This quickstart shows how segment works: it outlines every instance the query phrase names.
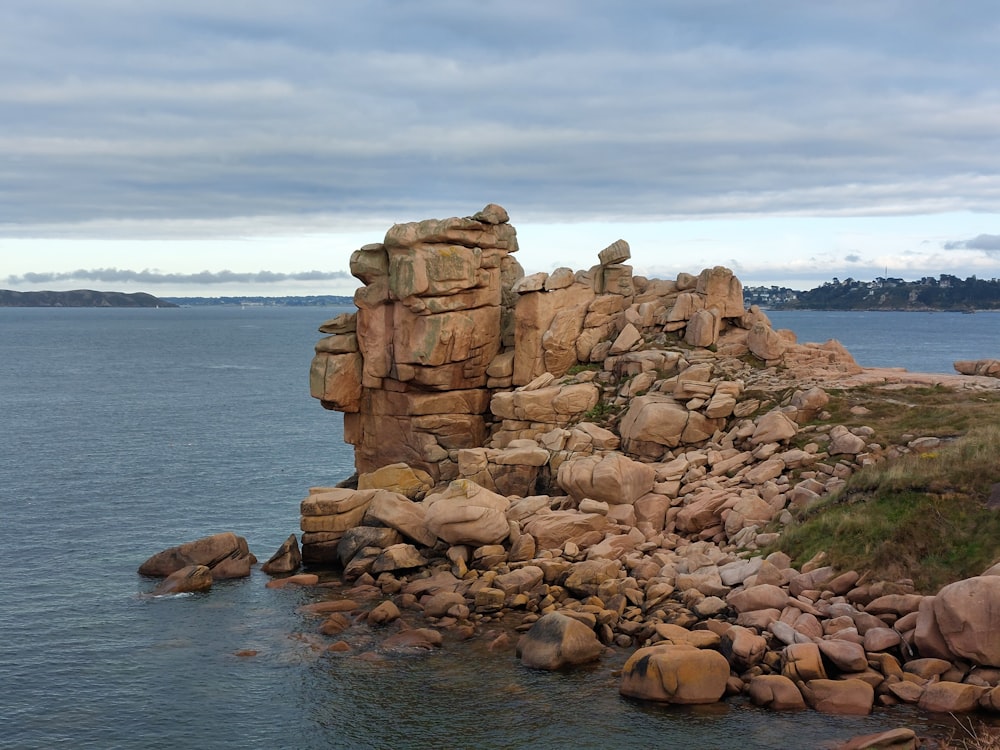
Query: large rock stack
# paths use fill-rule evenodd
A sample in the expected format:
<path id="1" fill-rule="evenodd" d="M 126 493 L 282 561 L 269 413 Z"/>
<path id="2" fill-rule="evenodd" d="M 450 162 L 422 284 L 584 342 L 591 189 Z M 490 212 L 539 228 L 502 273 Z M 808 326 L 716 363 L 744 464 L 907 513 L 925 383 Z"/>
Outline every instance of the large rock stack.
<path id="1" fill-rule="evenodd" d="M 345 440 L 355 445 L 356 468 L 362 473 L 399 461 L 425 471 L 436 481 L 457 477 L 457 450 L 483 445 L 487 435 L 485 414 L 488 410 L 487 369 L 512 330 L 512 309 L 504 291 L 523 273 L 510 254 L 517 250 L 516 233 L 503 209 L 492 204 L 474 216 L 396 225 L 387 232 L 384 243 L 367 245 L 351 256 L 351 272 L 365 284 L 354 294 L 358 312 L 331 321 L 321 330 L 333 334 L 317 345 L 310 378 L 311 393 L 328 408 L 345 412 Z"/>

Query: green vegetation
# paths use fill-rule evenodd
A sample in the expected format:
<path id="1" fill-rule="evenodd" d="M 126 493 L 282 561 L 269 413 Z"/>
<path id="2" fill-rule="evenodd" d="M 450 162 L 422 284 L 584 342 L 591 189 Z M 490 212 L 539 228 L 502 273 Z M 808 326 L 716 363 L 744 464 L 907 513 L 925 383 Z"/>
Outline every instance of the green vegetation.
<path id="1" fill-rule="evenodd" d="M 867 468 L 851 477 L 842 490 L 799 513 L 798 524 L 786 527 L 778 546 L 800 563 L 825 550 L 830 564 L 841 570 L 869 571 L 877 578 L 888 580 L 912 578 L 918 591 L 932 593 L 947 582 L 979 574 L 1000 558 L 1000 513 L 984 507 L 992 485 L 1000 481 L 1000 464 L 996 457 L 996 446 L 1000 444 L 999 393 L 982 397 L 934 389 L 913 389 L 894 393 L 878 411 L 873 400 L 863 420 L 881 434 L 962 435 L 932 451 L 911 454 Z M 853 392 L 844 393 L 831 405 L 838 412 L 855 399 Z"/>
<path id="2" fill-rule="evenodd" d="M 938 278 L 925 277 L 917 281 L 905 281 L 899 278 L 877 278 L 872 281 L 860 281 L 850 278 L 844 280 L 836 279 L 808 291 L 797 291 L 782 287 L 749 287 L 744 289 L 745 304 L 757 304 L 778 309 L 869 310 L 947 310 L 1000 309 L 1000 279 L 985 280 L 972 276 L 964 280 L 952 275 L 942 274 Z"/>
<path id="3" fill-rule="evenodd" d="M 592 423 L 600 424 L 619 412 L 620 408 L 611 405 L 603 401 L 599 401 L 595 406 L 588 410 L 583 415 L 583 421 L 594 422 Z"/>
<path id="4" fill-rule="evenodd" d="M 589 371 L 597 371 L 601 369 L 600 365 L 596 363 L 581 364 L 581 363 L 571 366 L 567 372 L 567 375 L 576 375 L 582 372 Z"/>

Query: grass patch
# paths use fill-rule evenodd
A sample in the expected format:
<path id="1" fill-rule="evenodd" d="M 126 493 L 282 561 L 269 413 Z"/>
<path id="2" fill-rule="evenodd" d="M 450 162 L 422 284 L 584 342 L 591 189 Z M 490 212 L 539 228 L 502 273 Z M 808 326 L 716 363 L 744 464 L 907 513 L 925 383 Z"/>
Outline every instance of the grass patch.
<path id="1" fill-rule="evenodd" d="M 888 580 L 911 578 L 919 591 L 933 593 L 944 583 L 979 574 L 1000 558 L 1000 513 L 984 507 L 992 485 L 1000 481 L 1000 464 L 996 457 L 996 448 L 1000 443 L 1000 424 L 977 426 L 966 435 L 931 453 L 911 454 L 893 462 L 869 467 L 853 476 L 841 490 L 799 514 L 798 523 L 786 528 L 777 546 L 801 564 L 823 550 L 838 570 L 871 571 L 876 577 Z"/>
<path id="2" fill-rule="evenodd" d="M 975 427 L 998 422 L 1000 411 L 1000 391 L 958 391 L 940 386 L 914 387 L 892 390 L 875 386 L 867 386 L 842 390 L 827 390 L 830 400 L 825 410 L 831 414 L 830 423 L 851 426 L 867 425 L 873 428 L 882 442 L 899 443 L 904 435 L 950 437 L 962 435 Z"/>

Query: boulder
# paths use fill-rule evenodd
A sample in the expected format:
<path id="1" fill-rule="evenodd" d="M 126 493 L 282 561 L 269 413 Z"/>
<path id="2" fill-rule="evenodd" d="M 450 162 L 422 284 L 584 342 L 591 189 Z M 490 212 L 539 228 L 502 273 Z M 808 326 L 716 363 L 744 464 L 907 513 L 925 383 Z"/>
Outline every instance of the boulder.
<path id="1" fill-rule="evenodd" d="M 725 692 L 730 673 L 729 664 L 725 657 L 717 651 L 701 649 L 688 645 L 667 644 L 640 648 L 627 660 L 622 670 L 620 694 L 644 700 L 682 704 L 714 703 L 719 701 Z"/>
<path id="2" fill-rule="evenodd" d="M 373 608 L 367 615 L 366 620 L 370 625 L 377 626 L 388 624 L 396 620 L 400 617 L 401 613 L 398 607 L 394 602 L 388 600 L 382 602 Z"/>
<path id="3" fill-rule="evenodd" d="M 379 526 L 357 526 L 345 532 L 338 542 L 336 551 L 338 560 L 345 568 L 362 550 L 374 548 L 381 550 L 402 542 L 402 538 L 399 532 L 391 528 Z"/>
<path id="4" fill-rule="evenodd" d="M 750 444 L 755 446 L 770 443 L 779 443 L 786 442 L 796 435 L 798 431 L 798 425 L 791 417 L 780 411 L 771 411 L 761 416 L 756 422 L 755 429 L 749 440 Z"/>
<path id="5" fill-rule="evenodd" d="M 270 574 L 292 573 L 301 567 L 302 560 L 296 535 L 292 533 L 282 544 L 276 552 L 261 567 L 261 571 Z"/>
<path id="6" fill-rule="evenodd" d="M 554 670 L 569 666 L 591 662 L 599 658 L 603 648 L 594 631 L 575 618 L 553 611 L 539 618 L 519 640 L 516 649 L 516 655 L 526 667 L 547 670 Z"/>
<path id="7" fill-rule="evenodd" d="M 166 577 L 152 592 L 152 596 L 160 596 L 208 591 L 211 587 L 213 582 L 211 571 L 207 566 L 199 565 L 190 565 L 179 569 Z"/>
<path id="8" fill-rule="evenodd" d="M 789 710 L 804 709 L 806 705 L 802 694 L 792 680 L 782 675 L 757 675 L 751 679 L 748 688 L 748 694 L 751 700 L 755 705 L 776 710 Z"/>
<path id="9" fill-rule="evenodd" d="M 610 525 L 607 517 L 601 514 L 593 513 L 588 514 L 575 511 L 552 511 L 536 514 L 528 518 L 524 526 L 524 531 L 531 535 L 536 541 L 539 550 L 561 548 L 566 541 L 591 533 L 601 533 Z"/>
<path id="10" fill-rule="evenodd" d="M 803 685 L 802 690 L 808 704 L 816 710 L 825 713 L 844 715 L 866 715 L 871 713 L 874 703 L 874 688 L 869 683 L 857 678 L 840 680 L 820 679 L 811 679 Z"/>
<path id="11" fill-rule="evenodd" d="M 371 571 L 374 576 L 380 573 L 422 567 L 429 562 L 412 544 L 400 543 L 385 548 L 374 560 Z"/>
<path id="12" fill-rule="evenodd" d="M 727 597 L 727 603 L 739 613 L 773 608 L 779 610 L 785 607 L 789 598 L 788 592 L 781 587 L 770 584 L 760 584 L 730 593 Z"/>
<path id="13" fill-rule="evenodd" d="M 594 559 L 574 564 L 563 585 L 571 592 L 581 598 L 597 595 L 601 585 L 610 580 L 616 580 L 622 576 L 622 565 L 618 560 Z"/>
<path id="14" fill-rule="evenodd" d="M 824 680 L 827 676 L 819 647 L 816 643 L 808 642 L 800 642 L 786 646 L 782 653 L 782 674 L 797 682 L 806 682 L 820 680 Z"/>
<path id="15" fill-rule="evenodd" d="M 681 444 L 681 439 L 688 422 L 690 412 L 685 406 L 669 396 L 655 393 L 636 397 L 630 401 L 628 409 L 620 422 L 620 432 L 624 451 L 632 453 L 643 453 L 645 444 L 652 444 L 664 448 L 673 448 Z"/>
<path id="16" fill-rule="evenodd" d="M 631 504 L 652 490 L 655 478 L 655 469 L 650 465 L 637 462 L 619 453 L 612 453 L 602 456 L 588 456 L 563 462 L 558 469 L 558 482 L 561 488 L 577 500 L 588 498 L 612 504 Z"/>
<path id="17" fill-rule="evenodd" d="M 183 568 L 193 565 L 201 565 L 210 569 L 212 578 L 216 580 L 249 576 L 256 559 L 250 552 L 245 539 L 231 532 L 223 532 L 164 550 L 152 556 L 142 563 L 138 570 L 138 574 L 153 577 L 165 577 Z"/>
<path id="18" fill-rule="evenodd" d="M 510 528 L 505 514 L 510 504 L 507 499 L 468 480 L 457 480 L 450 483 L 444 492 L 430 495 L 423 501 L 426 511 L 427 528 L 439 538 L 451 544 L 470 544 L 476 546 L 501 543 L 509 536 Z"/>
<path id="19" fill-rule="evenodd" d="M 727 659 L 735 670 L 740 673 L 760 663 L 767 650 L 767 642 L 765 638 L 742 626 L 734 625 L 721 635 L 720 651 Z"/>
<path id="20" fill-rule="evenodd" d="M 426 508 L 423 504 L 411 501 L 405 494 L 382 489 L 374 494 L 364 516 L 364 522 L 375 522 L 395 530 L 416 542 L 427 547 L 433 546 L 437 538 L 427 527 Z"/>
<path id="21" fill-rule="evenodd" d="M 428 473 L 419 469 L 414 469 L 404 463 L 395 463 L 377 469 L 373 472 L 364 473 L 358 476 L 358 490 L 375 489 L 382 489 L 402 495 L 411 500 L 421 500 L 431 488 L 433 483 L 432 479 Z"/>
<path id="22" fill-rule="evenodd" d="M 836 425 L 829 431 L 830 441 L 828 448 L 828 452 L 831 456 L 847 454 L 850 455 L 856 455 L 866 450 L 866 444 L 863 438 L 850 432 L 848 428 L 842 425 Z"/>
<path id="23" fill-rule="evenodd" d="M 933 601 L 933 613 L 940 633 L 952 654 L 978 665 L 1000 667 L 1000 576 L 974 576 L 942 587 Z"/>
<path id="24" fill-rule="evenodd" d="M 979 700 L 989 689 L 979 686 L 947 681 L 942 681 L 929 684 L 925 687 L 917 705 L 923 710 L 935 713 L 966 713 L 976 710 L 979 706 Z"/>
<path id="25" fill-rule="evenodd" d="M 763 322 L 757 322 L 752 327 L 747 336 L 747 346 L 752 354 L 766 361 L 778 360 L 784 354 L 787 344 L 784 338 L 768 324 Z"/>
<path id="26" fill-rule="evenodd" d="M 388 637 L 381 643 L 381 650 L 392 652 L 426 651 L 441 647 L 443 638 L 440 632 L 431 628 L 413 628 L 411 629 L 403 630 Z"/>

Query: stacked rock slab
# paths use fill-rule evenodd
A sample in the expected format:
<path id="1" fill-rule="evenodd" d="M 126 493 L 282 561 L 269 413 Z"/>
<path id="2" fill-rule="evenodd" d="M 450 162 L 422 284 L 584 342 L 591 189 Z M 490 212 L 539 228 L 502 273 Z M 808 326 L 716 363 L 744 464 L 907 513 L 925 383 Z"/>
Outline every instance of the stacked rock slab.
<path id="1" fill-rule="evenodd" d="M 392 226 L 383 243 L 366 245 L 351 256 L 351 272 L 365 284 L 354 293 L 358 312 L 333 320 L 322 329 L 332 334 L 317 345 L 310 376 L 310 391 L 325 407 L 345 412 L 345 439 L 355 446 L 355 464 L 361 474 L 388 464 L 402 462 L 428 473 L 436 481 L 457 477 L 457 450 L 481 446 L 487 437 L 484 415 L 488 410 L 487 369 L 512 331 L 513 316 L 509 294 L 512 281 L 523 274 L 518 264 L 509 254 L 517 250 L 516 233 L 502 207 L 490 205 L 472 217 L 425 221 Z"/>

